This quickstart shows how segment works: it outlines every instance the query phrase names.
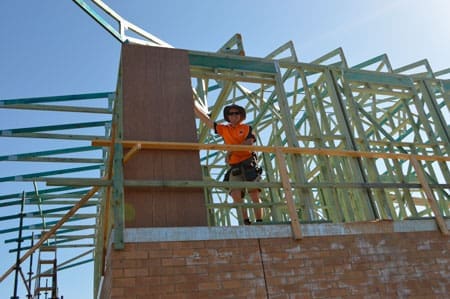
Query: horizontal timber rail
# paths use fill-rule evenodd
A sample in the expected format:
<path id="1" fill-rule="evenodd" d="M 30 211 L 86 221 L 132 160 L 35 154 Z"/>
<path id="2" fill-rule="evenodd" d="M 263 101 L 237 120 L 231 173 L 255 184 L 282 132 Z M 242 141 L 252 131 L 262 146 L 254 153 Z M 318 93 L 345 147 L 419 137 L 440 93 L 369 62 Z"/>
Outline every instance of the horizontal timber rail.
<path id="1" fill-rule="evenodd" d="M 292 195 L 292 188 L 377 188 L 381 189 L 396 188 L 407 188 L 422 189 L 426 195 L 426 199 L 434 215 L 438 226 L 443 234 L 448 235 L 448 229 L 431 188 L 449 188 L 450 184 L 440 184 L 428 183 L 419 161 L 442 162 L 450 162 L 450 156 L 420 155 L 400 153 L 391 153 L 369 152 L 334 149 L 302 148 L 297 148 L 277 146 L 272 147 L 262 146 L 229 145 L 219 144 L 206 144 L 174 142 L 130 141 L 117 141 L 125 149 L 130 149 L 123 157 L 124 163 L 140 150 L 171 150 L 192 151 L 207 150 L 230 151 L 252 151 L 275 154 L 279 167 L 281 182 L 226 182 L 204 181 L 137 181 L 127 180 L 123 182 L 125 186 L 144 187 L 152 186 L 157 187 L 221 187 L 225 188 L 238 187 L 283 188 L 294 236 L 301 239 L 301 234 L 297 211 L 295 207 Z M 409 160 L 415 171 L 418 183 L 392 183 L 386 182 L 366 183 L 350 182 L 336 183 L 318 182 L 304 183 L 290 182 L 285 163 L 285 154 L 329 156 L 376 159 Z M 113 147 L 113 143 L 109 140 L 92 140 L 92 146 Z M 111 182 L 99 181 L 97 185 L 110 185 Z M 57 184 L 57 178 L 54 183 L 50 177 L 46 182 Z"/>
<path id="2" fill-rule="evenodd" d="M 345 150 L 311 148 L 275 147 L 235 145 L 213 144 L 185 143 L 175 142 L 130 141 L 120 141 L 124 148 L 132 148 L 136 146 L 141 149 L 168 150 L 210 150 L 243 151 L 249 150 L 258 152 L 273 153 L 278 149 L 282 152 L 287 154 L 323 155 L 362 158 L 379 158 L 396 159 L 409 160 L 413 158 L 417 160 L 430 161 L 450 162 L 450 157 L 431 155 L 433 156 L 418 155 L 399 153 L 388 153 L 368 152 Z M 100 139 L 91 141 L 93 146 L 111 146 L 111 141 L 109 140 Z"/>
<path id="3" fill-rule="evenodd" d="M 254 187 L 267 188 L 281 188 L 283 183 L 275 182 L 267 182 L 263 181 L 257 182 L 231 182 L 209 181 L 175 180 L 124 180 L 122 185 L 129 187 L 171 187 L 194 188 L 211 187 L 234 188 L 250 188 Z M 306 183 L 297 183 L 291 182 L 292 188 L 378 188 L 382 189 L 391 188 L 404 188 L 419 189 L 423 187 L 420 183 L 350 183 L 352 182 L 344 183 L 310 182 Z M 102 187 L 109 186 L 113 184 L 112 180 L 100 179 L 70 178 L 54 178 L 44 177 L 42 178 L 35 178 L 34 181 L 42 181 L 51 186 L 68 186 L 77 187 L 98 186 Z M 429 184 L 430 188 L 450 188 L 450 183 L 448 184 Z"/>

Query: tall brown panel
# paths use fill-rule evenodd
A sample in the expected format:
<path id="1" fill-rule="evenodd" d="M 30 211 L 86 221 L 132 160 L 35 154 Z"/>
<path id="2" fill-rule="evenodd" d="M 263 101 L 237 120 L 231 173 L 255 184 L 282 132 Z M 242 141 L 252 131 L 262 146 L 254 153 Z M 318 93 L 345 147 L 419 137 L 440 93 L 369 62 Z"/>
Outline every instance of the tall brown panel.
<path id="1" fill-rule="evenodd" d="M 122 73 L 123 107 L 123 140 L 184 142 L 197 142 L 189 68 L 189 60 L 187 51 L 182 50 L 135 45 L 123 44 L 122 49 L 121 65 Z M 204 198 L 202 189 L 184 188 L 145 188 L 125 187 L 125 201 L 126 227 L 149 227 L 202 226 L 207 224 Z M 169 151 L 141 150 L 124 165 L 124 180 L 202 180 L 199 154 L 195 151 Z"/>

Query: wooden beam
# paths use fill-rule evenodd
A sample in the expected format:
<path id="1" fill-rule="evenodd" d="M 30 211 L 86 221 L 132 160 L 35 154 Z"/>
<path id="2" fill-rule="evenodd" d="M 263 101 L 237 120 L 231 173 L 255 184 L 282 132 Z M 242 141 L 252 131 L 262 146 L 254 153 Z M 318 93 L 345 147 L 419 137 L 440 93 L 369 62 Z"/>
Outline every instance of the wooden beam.
<path id="1" fill-rule="evenodd" d="M 280 151 L 284 153 L 311 155 L 323 155 L 349 157 L 374 158 L 395 159 L 408 160 L 413 156 L 416 160 L 431 161 L 450 162 L 450 157 L 433 155 L 428 156 L 398 153 L 390 153 L 370 152 L 332 149 L 314 148 L 306 148 L 280 147 Z M 137 144 L 141 144 L 141 149 L 185 150 L 217 150 L 240 151 L 244 151 L 248 150 L 253 151 L 271 153 L 276 152 L 275 147 L 263 146 L 228 145 L 220 144 L 204 144 L 184 142 L 164 142 L 142 141 L 122 141 L 123 148 L 132 148 Z M 91 141 L 93 146 L 109 146 L 111 142 L 108 140 L 101 140 L 100 139 Z"/>
<path id="2" fill-rule="evenodd" d="M 282 181 L 283 188 L 285 193 L 285 197 L 288 209 L 289 214 L 291 219 L 291 226 L 293 233 L 295 239 L 302 239 L 302 234 L 297 212 L 293 198 L 292 186 L 289 181 L 289 176 L 287 170 L 287 166 L 285 161 L 285 157 L 283 153 L 278 146 L 276 149 L 276 157 L 279 167 L 280 176 Z"/>
<path id="3" fill-rule="evenodd" d="M 125 164 L 135 153 L 141 149 L 141 144 L 139 143 L 137 143 L 129 150 L 123 158 L 123 163 Z"/>
<path id="4" fill-rule="evenodd" d="M 442 234 L 449 236 L 449 231 L 446 225 L 446 223 L 438 206 L 436 200 L 432 191 L 427 181 L 424 173 L 421 166 L 415 158 L 411 157 L 410 161 L 414 167 L 418 178 L 426 195 L 429 204 L 435 216 L 436 221 L 439 228 Z"/>
<path id="5" fill-rule="evenodd" d="M 69 218 L 73 216 L 76 212 L 80 208 L 101 188 L 99 187 L 93 187 L 70 211 L 68 211 L 66 215 L 46 233 L 41 237 L 39 241 L 22 256 L 19 261 L 19 265 L 25 261 L 28 257 L 55 233 Z M 0 283 L 16 268 L 16 264 L 12 265 L 0 278 Z"/>

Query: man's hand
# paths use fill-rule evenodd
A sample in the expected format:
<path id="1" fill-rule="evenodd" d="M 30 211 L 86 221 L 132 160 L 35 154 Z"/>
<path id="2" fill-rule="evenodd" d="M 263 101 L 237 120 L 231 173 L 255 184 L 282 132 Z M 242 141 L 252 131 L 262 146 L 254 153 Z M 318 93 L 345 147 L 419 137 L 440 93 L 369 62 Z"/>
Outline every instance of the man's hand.
<path id="1" fill-rule="evenodd" d="M 252 144 L 256 141 L 252 138 L 247 138 L 249 139 L 244 140 L 242 144 L 243 145 L 254 145 Z"/>

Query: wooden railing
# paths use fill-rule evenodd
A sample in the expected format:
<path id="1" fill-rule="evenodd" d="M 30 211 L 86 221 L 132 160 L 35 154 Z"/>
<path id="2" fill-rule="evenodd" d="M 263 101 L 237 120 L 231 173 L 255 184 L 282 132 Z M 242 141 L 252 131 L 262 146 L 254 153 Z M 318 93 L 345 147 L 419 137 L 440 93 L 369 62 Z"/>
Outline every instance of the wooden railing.
<path id="1" fill-rule="evenodd" d="M 365 152 L 330 149 L 296 148 L 276 146 L 275 147 L 255 146 L 210 144 L 168 142 L 93 140 L 92 145 L 96 146 L 109 147 L 109 159 L 104 177 L 100 179 L 80 179 L 46 178 L 45 180 L 49 185 L 61 183 L 91 185 L 92 189 L 83 196 L 58 222 L 44 234 L 39 241 L 20 258 L 19 265 L 25 260 L 46 241 L 102 187 L 110 189 L 113 185 L 112 177 L 114 152 L 115 147 L 121 144 L 124 150 L 129 150 L 121 157 L 124 164 L 141 150 L 180 150 L 185 151 L 193 150 L 197 151 L 204 150 L 235 151 L 248 150 L 274 154 L 279 168 L 281 183 L 265 182 L 235 182 L 231 183 L 198 181 L 158 181 L 144 182 L 134 181 L 124 182 L 129 186 L 159 186 L 182 187 L 210 187 L 214 186 L 231 187 L 270 187 L 283 188 L 294 239 L 302 239 L 301 227 L 293 197 L 292 189 L 299 184 L 290 182 L 285 158 L 285 154 L 306 155 L 319 155 L 361 158 L 375 158 L 409 160 L 415 170 L 419 184 L 425 193 L 427 201 L 435 217 L 436 223 L 442 234 L 450 235 L 445 220 L 439 208 L 430 186 L 423 171 L 419 161 L 427 161 L 450 162 L 450 157 L 442 156 L 430 156 L 396 153 Z M 110 226 L 108 221 L 110 193 L 108 189 L 105 207 L 103 225 L 103 255 L 105 255 Z M 6 271 L 0 278 L 0 283 L 15 269 L 16 263 Z M 448 188 L 447 184 L 441 184 Z M 104 257 L 101 262 L 104 263 Z"/>
<path id="2" fill-rule="evenodd" d="M 365 152 L 333 149 L 298 148 L 275 146 L 255 146 L 233 145 L 166 142 L 136 141 L 121 141 L 124 150 L 129 149 L 123 158 L 124 163 L 130 159 L 140 150 L 178 150 L 187 151 L 194 150 L 243 151 L 247 150 L 274 154 L 278 164 L 281 181 L 281 185 L 284 191 L 285 198 L 288 212 L 291 219 L 291 224 L 294 238 L 300 239 L 302 236 L 299 220 L 292 193 L 293 185 L 289 179 L 288 170 L 285 161 L 285 154 L 306 155 L 320 155 L 359 158 L 377 158 L 390 159 L 409 160 L 415 170 L 420 185 L 426 195 L 427 201 L 435 216 L 436 222 L 441 232 L 447 236 L 449 233 L 444 218 L 439 208 L 430 186 L 426 178 L 419 161 L 427 161 L 450 162 L 450 157 L 442 156 L 431 156 L 396 153 Z M 182 187 L 209 187 L 213 186 L 236 187 L 248 186 L 246 187 L 267 186 L 271 183 L 242 182 L 224 183 L 220 182 L 172 181 L 153 181 L 151 182 L 128 182 L 128 186 L 132 185 L 137 186 L 159 186 Z M 112 147 L 111 140 L 94 140 L 91 145 L 97 146 Z"/>

